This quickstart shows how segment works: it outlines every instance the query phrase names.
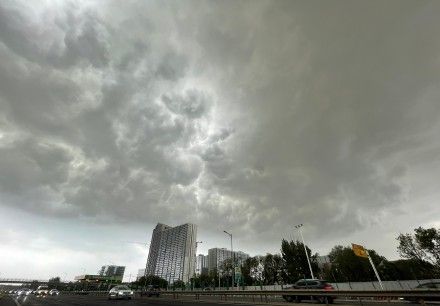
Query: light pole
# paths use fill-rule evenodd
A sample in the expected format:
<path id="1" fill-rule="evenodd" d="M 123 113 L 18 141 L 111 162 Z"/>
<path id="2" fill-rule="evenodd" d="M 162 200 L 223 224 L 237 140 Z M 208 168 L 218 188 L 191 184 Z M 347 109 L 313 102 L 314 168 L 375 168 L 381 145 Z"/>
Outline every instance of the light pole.
<path id="1" fill-rule="evenodd" d="M 231 252 L 232 270 L 232 275 L 231 279 L 232 289 L 234 288 L 234 281 L 235 263 L 235 257 L 233 251 L 233 247 L 232 236 L 233 235 L 228 232 L 224 230 L 224 234 L 225 233 L 230 236 L 231 248 Z"/>
<path id="2" fill-rule="evenodd" d="M 299 232 L 301 237 L 304 248 L 306 255 L 312 279 L 314 279 L 314 276 L 313 271 L 311 265 L 311 264 L 307 250 L 302 233 L 301 228 L 302 226 L 303 228 L 303 224 L 298 224 L 300 225 L 295 225 L 295 228 L 298 229 Z"/>

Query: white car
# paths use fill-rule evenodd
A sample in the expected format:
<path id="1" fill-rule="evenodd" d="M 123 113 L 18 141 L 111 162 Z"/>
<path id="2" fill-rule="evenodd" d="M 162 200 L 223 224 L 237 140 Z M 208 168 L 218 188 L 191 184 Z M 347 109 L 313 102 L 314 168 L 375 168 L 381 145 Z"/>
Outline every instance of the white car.
<path id="1" fill-rule="evenodd" d="M 25 288 L 20 288 L 22 289 L 17 290 L 17 293 L 16 291 L 17 296 L 22 296 L 26 295 L 26 294 L 29 289 Z"/>
<path id="2" fill-rule="evenodd" d="M 49 291 L 49 290 L 48 286 L 46 286 L 42 285 L 44 286 L 39 286 L 36 291 L 36 295 L 39 296 L 44 296 L 48 295 Z"/>
<path id="3" fill-rule="evenodd" d="M 111 299 L 132 299 L 134 296 L 134 292 L 128 287 L 124 285 L 119 285 L 117 286 L 116 286 L 109 291 L 108 297 L 109 301 Z"/>
<path id="4" fill-rule="evenodd" d="M 26 296 L 31 294 L 32 292 L 32 290 L 27 288 L 23 288 L 17 291 L 17 293 L 18 296 Z"/>
<path id="5" fill-rule="evenodd" d="M 48 294 L 52 296 L 55 296 L 60 294 L 60 292 L 56 289 L 51 289 Z"/>

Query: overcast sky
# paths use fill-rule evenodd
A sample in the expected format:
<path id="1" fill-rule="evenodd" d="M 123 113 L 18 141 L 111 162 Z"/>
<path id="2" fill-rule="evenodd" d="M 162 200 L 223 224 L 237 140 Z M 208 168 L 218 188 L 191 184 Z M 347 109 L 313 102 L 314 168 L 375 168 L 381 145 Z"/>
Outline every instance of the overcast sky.
<path id="1" fill-rule="evenodd" d="M 0 277 L 48 278 L 56 275 L 70 279 L 79 274 L 96 272 L 102 264 L 127 265 L 126 279 L 146 264 L 147 248 L 138 242 L 149 242 L 156 222 L 174 225 L 190 222 L 198 225 L 199 252 L 204 253 L 211 247 L 230 247 L 224 229 L 234 234 L 234 247 L 253 255 L 279 252 L 281 238 L 297 239 L 293 225 L 304 222 L 304 238 L 313 251 L 326 255 L 335 244 L 361 243 L 392 259 L 398 259 L 395 236 L 419 226 L 440 226 L 440 17 L 440 1 L 138 1 L 16 1 L 0 0 L 0 225 Z"/>

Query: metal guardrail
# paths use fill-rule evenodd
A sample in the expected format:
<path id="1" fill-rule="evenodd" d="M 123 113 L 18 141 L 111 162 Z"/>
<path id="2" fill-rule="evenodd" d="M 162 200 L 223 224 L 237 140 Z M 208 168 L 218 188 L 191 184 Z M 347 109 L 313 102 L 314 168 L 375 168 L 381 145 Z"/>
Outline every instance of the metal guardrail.
<path id="1" fill-rule="evenodd" d="M 107 290 L 105 291 L 61 291 L 61 294 L 66 295 L 89 295 L 100 296 L 104 296 L 108 295 L 109 291 Z"/>
<path id="2" fill-rule="evenodd" d="M 440 299 L 440 290 L 403 290 L 381 291 L 372 291 L 334 290 L 281 290 L 259 291 L 234 291 L 230 290 L 228 291 L 164 291 L 160 293 L 162 294 L 172 295 L 175 299 L 179 298 L 179 295 L 186 296 L 193 296 L 197 299 L 200 299 L 200 296 L 276 296 L 308 296 L 331 297 L 345 297 L 364 298 L 368 297 L 373 298 L 436 298 Z"/>
<path id="3" fill-rule="evenodd" d="M 242 291 L 226 290 L 228 291 L 160 291 L 160 295 L 172 296 L 173 299 L 178 299 L 182 296 L 192 296 L 195 300 L 199 300 L 203 296 L 217 296 L 225 300 L 233 297 L 258 296 L 263 302 L 263 297 L 266 302 L 268 301 L 268 297 L 297 296 L 333 297 L 334 298 L 372 298 L 383 299 L 402 298 L 418 300 L 428 300 L 432 298 L 439 299 L 440 301 L 440 290 L 433 289 L 413 290 L 368 291 L 338 290 L 296 290 L 288 290 Z M 108 295 L 108 291 L 66 291 L 62 294 L 71 295 L 85 295 L 104 296 Z M 135 290 L 136 295 L 141 293 Z"/>
<path id="4" fill-rule="evenodd" d="M 34 282 L 41 283 L 47 283 L 50 281 L 46 280 L 30 279 L 8 278 L 0 278 L 0 283 L 30 283 Z"/>

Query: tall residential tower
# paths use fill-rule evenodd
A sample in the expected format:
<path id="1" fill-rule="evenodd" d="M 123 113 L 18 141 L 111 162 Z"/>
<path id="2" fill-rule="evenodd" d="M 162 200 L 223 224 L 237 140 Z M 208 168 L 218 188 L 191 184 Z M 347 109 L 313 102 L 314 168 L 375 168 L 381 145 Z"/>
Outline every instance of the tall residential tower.
<path id="1" fill-rule="evenodd" d="M 188 282 L 194 276 L 195 268 L 197 227 L 193 224 L 184 224 L 176 227 L 172 227 L 159 223 L 153 231 L 146 268 L 146 275 L 155 275 L 165 279 L 171 284 L 177 280 Z"/>

